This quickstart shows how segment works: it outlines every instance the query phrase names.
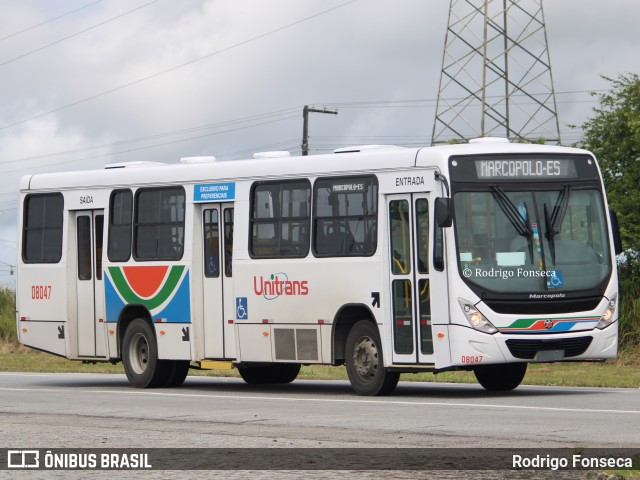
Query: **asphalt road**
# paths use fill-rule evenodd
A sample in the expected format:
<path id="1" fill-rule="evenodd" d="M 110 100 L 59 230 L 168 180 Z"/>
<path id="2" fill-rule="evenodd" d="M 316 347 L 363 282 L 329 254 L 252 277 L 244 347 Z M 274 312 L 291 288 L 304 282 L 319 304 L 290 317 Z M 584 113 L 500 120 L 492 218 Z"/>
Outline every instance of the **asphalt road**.
<path id="1" fill-rule="evenodd" d="M 244 447 L 468 447 L 534 447 L 640 447 L 640 389 L 579 388 L 524 386 L 506 394 L 488 393 L 478 385 L 401 382 L 393 396 L 376 398 L 355 396 L 345 381 L 296 381 L 289 385 L 274 387 L 249 386 L 237 378 L 189 377 L 182 387 L 173 389 L 140 390 L 129 387 L 124 375 L 0 373 L 0 448 L 24 448 L 221 447 L 237 448 Z"/>
<path id="2" fill-rule="evenodd" d="M 0 447 L 9 447 L 19 440 L 20 444 L 46 447 L 89 446 L 149 446 L 150 435 L 158 446 L 262 447 L 281 442 L 287 446 L 310 447 L 321 445 L 362 447 L 381 446 L 457 447 L 461 446 L 508 447 L 640 446 L 640 389 L 577 388 L 524 386 L 506 394 L 488 393 L 478 385 L 401 382 L 394 395 L 387 397 L 360 397 L 353 394 L 346 381 L 298 381 L 288 385 L 273 387 L 248 386 L 242 380 L 229 378 L 189 377 L 182 387 L 173 389 L 140 390 L 129 387 L 123 375 L 91 374 L 46 374 L 0 373 L 0 427 L 3 433 Z"/>

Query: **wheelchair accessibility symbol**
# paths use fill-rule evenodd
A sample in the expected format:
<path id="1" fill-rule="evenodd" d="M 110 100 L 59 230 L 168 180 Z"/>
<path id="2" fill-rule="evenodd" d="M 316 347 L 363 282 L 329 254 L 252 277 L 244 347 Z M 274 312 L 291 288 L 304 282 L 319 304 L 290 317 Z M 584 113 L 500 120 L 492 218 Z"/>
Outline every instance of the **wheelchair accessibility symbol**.
<path id="1" fill-rule="evenodd" d="M 551 273 L 548 277 L 547 284 L 549 288 L 558 288 L 563 286 L 563 276 L 562 271 L 557 270 L 555 271 L 549 272 Z"/>
<path id="2" fill-rule="evenodd" d="M 239 320 L 247 319 L 248 317 L 247 297 L 236 297 L 236 319 Z"/>

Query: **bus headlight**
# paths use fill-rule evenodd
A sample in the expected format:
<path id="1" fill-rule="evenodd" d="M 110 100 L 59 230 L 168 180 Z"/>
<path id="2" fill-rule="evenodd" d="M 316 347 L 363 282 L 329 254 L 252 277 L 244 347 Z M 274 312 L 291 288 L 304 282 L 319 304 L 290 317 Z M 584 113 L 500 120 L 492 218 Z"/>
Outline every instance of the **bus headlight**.
<path id="1" fill-rule="evenodd" d="M 606 308 L 601 317 L 599 322 L 595 327 L 599 329 L 603 329 L 607 327 L 613 323 L 615 316 L 615 310 L 617 302 L 617 295 L 614 295 L 610 300 Z"/>
<path id="2" fill-rule="evenodd" d="M 476 309 L 472 303 L 460 298 L 458 300 L 464 314 L 471 326 L 475 329 L 484 333 L 494 334 L 498 331 L 496 327 L 492 325 L 490 321 Z"/>

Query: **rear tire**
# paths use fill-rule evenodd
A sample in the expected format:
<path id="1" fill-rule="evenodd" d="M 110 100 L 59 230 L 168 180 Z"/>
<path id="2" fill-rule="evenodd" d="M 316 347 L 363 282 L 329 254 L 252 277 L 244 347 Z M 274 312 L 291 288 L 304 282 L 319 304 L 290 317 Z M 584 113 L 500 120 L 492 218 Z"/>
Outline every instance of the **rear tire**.
<path id="1" fill-rule="evenodd" d="M 390 372 L 384 366 L 382 347 L 378 330 L 375 324 L 367 320 L 361 320 L 354 325 L 347 336 L 345 355 L 345 362 L 348 376 L 353 388 L 358 395 L 368 396 L 387 395 L 392 393 L 397 385 L 400 374 L 396 372 Z"/>
<path id="2" fill-rule="evenodd" d="M 290 383 L 295 380 L 301 368 L 301 364 L 294 364 L 276 363 L 278 364 L 253 366 L 239 366 L 238 370 L 241 376 L 246 383 L 252 385 L 279 384 L 283 384 Z"/>
<path id="3" fill-rule="evenodd" d="M 167 370 L 166 366 L 162 361 L 158 360 L 158 351 L 154 333 L 151 327 L 145 320 L 139 318 L 132 321 L 125 332 L 122 345 L 122 357 L 126 375 L 130 383 L 137 388 L 153 388 L 161 385 L 166 376 Z"/>
<path id="4" fill-rule="evenodd" d="M 187 377 L 190 366 L 190 361 L 170 360 L 160 361 L 165 364 L 166 372 L 165 378 L 161 385 L 164 387 L 172 388 L 181 386 Z"/>
<path id="5" fill-rule="evenodd" d="M 499 364 L 478 366 L 474 369 L 474 373 L 479 383 L 488 391 L 507 391 L 512 390 L 519 386 L 523 379 L 527 369 L 527 363 L 509 363 L 507 364 Z"/>

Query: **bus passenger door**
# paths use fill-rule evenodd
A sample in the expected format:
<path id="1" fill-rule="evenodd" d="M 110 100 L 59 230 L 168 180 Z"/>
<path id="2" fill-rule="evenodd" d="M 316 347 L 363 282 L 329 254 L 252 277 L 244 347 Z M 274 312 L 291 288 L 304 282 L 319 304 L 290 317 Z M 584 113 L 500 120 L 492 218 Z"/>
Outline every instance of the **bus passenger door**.
<path id="1" fill-rule="evenodd" d="M 429 364 L 435 361 L 434 353 L 431 314 L 431 297 L 432 287 L 430 283 L 429 236 L 431 222 L 428 196 L 424 194 L 404 194 L 387 196 L 388 205 L 390 281 L 392 332 L 392 362 L 411 364 L 422 363 Z"/>
<path id="2" fill-rule="evenodd" d="M 206 358 L 213 359 L 235 359 L 235 341 L 233 319 L 235 318 L 234 309 L 232 278 L 233 224 L 233 204 L 203 204 L 202 209 L 203 253 L 204 266 L 203 273 L 204 349 Z"/>
<path id="3" fill-rule="evenodd" d="M 76 296 L 77 314 L 76 333 L 78 357 L 106 357 L 106 336 L 104 294 L 102 260 L 104 221 L 104 210 L 94 210 L 92 211 L 79 211 L 75 213 L 75 251 L 73 256 L 76 260 L 75 276 L 76 280 Z"/>

